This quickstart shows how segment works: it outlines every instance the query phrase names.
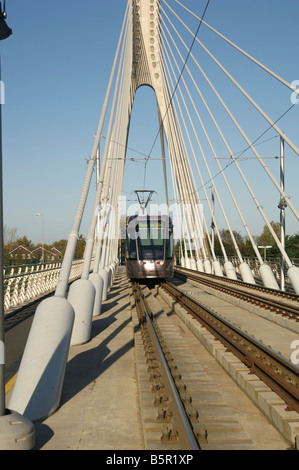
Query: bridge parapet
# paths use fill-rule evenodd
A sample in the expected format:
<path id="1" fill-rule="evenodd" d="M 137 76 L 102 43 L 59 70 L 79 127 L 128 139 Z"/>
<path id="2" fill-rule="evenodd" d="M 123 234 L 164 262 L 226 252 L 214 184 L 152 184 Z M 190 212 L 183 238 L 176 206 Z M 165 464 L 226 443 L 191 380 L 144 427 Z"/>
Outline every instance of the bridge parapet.
<path id="1" fill-rule="evenodd" d="M 36 299 L 54 291 L 56 287 L 59 278 L 62 262 L 57 263 L 50 263 L 4 267 L 4 303 L 5 313 L 8 313 L 13 309 L 20 307 Z M 73 261 L 69 279 L 69 283 L 79 278 L 81 274 L 83 265 L 83 260 L 76 260 Z"/>

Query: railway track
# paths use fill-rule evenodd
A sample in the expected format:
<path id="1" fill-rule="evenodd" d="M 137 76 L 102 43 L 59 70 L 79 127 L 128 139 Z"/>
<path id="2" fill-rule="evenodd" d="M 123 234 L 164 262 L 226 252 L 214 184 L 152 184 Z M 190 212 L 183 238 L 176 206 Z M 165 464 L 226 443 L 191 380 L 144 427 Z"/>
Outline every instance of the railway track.
<path id="1" fill-rule="evenodd" d="M 205 306 L 170 283 L 171 282 L 161 283 L 161 287 L 180 305 L 185 308 L 188 313 L 210 332 L 230 351 L 246 365 L 247 365 L 250 371 L 255 374 L 286 402 L 289 410 L 293 410 L 299 413 L 299 368 L 273 350 L 251 336 L 206 306 Z"/>
<path id="2" fill-rule="evenodd" d="M 250 371 L 250 365 L 239 359 L 224 345 L 194 319 L 191 314 L 158 285 L 136 284 L 122 278 L 121 284 L 116 286 L 111 299 L 106 302 L 101 317 L 95 319 L 92 339 L 86 346 L 71 348 L 66 378 L 64 399 L 61 409 L 49 418 L 49 427 L 54 430 L 53 438 L 49 442 L 49 447 L 60 448 L 65 435 L 65 416 L 70 412 L 73 418 L 79 408 L 82 412 L 81 427 L 69 426 L 68 434 L 74 433 L 75 446 L 90 445 L 82 440 L 84 435 L 95 435 L 96 444 L 101 443 L 111 450 L 111 439 L 103 444 L 104 429 L 102 420 L 104 416 L 110 417 L 106 424 L 114 437 L 120 435 L 118 415 L 126 415 L 119 407 L 124 404 L 131 422 L 137 424 L 133 433 L 140 447 L 150 451 L 168 452 L 186 450 L 182 455 L 191 455 L 194 449 L 206 450 L 215 449 L 226 450 L 287 449 L 296 447 L 294 433 L 299 434 L 298 412 L 286 410 L 285 402 Z M 238 381 L 238 373 L 250 389 L 270 398 L 268 403 L 285 415 L 282 430 L 265 418 L 260 409 L 252 403 L 252 397 L 244 393 Z M 72 394 L 76 367 L 82 368 L 82 364 L 87 365 L 84 374 L 78 374 L 79 383 L 75 383 L 75 390 L 81 390 L 91 394 L 88 408 L 91 420 L 84 418 L 85 412 L 77 405 L 80 393 Z M 126 442 L 134 448 L 129 436 L 129 429 L 132 424 L 127 424 L 123 432 Z M 191 291 L 192 285 L 179 280 L 182 290 Z M 98 410 L 100 426 L 94 419 L 94 410 Z M 112 417 L 117 405 L 119 413 L 113 421 Z M 118 384 L 124 397 L 117 396 Z M 215 302 L 215 296 L 203 296 Z M 233 371 L 234 376 L 227 374 L 228 368 Z M 201 291 L 196 286 L 191 294 Z M 70 395 L 75 403 L 70 408 Z M 103 380 L 106 384 L 108 390 L 103 390 Z M 127 363 L 131 355 L 134 363 Z M 15 332 L 7 330 L 8 336 Z M 124 370 L 123 380 L 119 377 Z M 219 366 L 219 358 L 224 358 Z M 134 420 L 131 415 L 134 407 Z M 112 410 L 110 416 L 107 409 Z M 122 360 L 122 366 L 117 365 Z M 117 378 L 116 385 L 113 378 Z"/>
<path id="3" fill-rule="evenodd" d="M 155 287 L 156 294 L 166 300 L 170 308 L 175 310 L 179 309 L 184 313 L 178 314 L 183 321 L 204 344 L 206 340 L 202 331 L 206 331 L 211 337 L 207 348 L 224 368 L 269 420 L 291 443 L 292 447 L 298 447 L 299 415 L 299 368 L 281 353 L 267 344 L 262 340 L 257 340 L 254 335 L 249 333 L 201 303 L 193 297 L 193 293 L 197 295 L 200 290 L 197 286 L 204 284 L 203 290 L 207 287 L 212 290 L 210 279 L 206 284 L 200 281 L 196 275 L 191 275 L 191 284 L 188 270 L 179 270 L 179 277 L 187 282 L 181 282 L 182 288 L 178 289 L 171 280 L 167 282 L 160 282 L 159 287 Z M 252 294 L 257 306 L 261 309 L 271 310 L 274 314 L 286 316 L 288 321 L 297 323 L 298 305 L 298 296 L 287 294 L 281 296 L 275 291 L 273 296 L 271 290 L 265 291 L 261 288 L 248 286 L 249 300 L 243 292 L 241 283 L 235 287 L 232 282 L 229 291 L 241 297 L 245 306 L 253 303 Z M 199 443 L 205 448 L 206 442 L 202 444 L 200 440 L 210 429 L 210 423 L 201 423 L 200 412 L 196 407 L 192 414 L 195 421 L 193 427 Z M 279 335 L 292 338 L 296 337 L 298 329 L 287 331 L 278 325 L 274 325 L 277 329 L 281 328 Z M 251 315 L 253 323 L 258 327 L 260 321 L 265 321 L 258 316 Z M 213 295 L 203 296 L 205 302 L 208 297 L 211 302 L 216 301 Z M 220 281 L 216 288 L 224 292 L 223 285 Z M 265 403 L 269 396 L 269 402 L 261 405 L 265 397 Z M 275 419 L 275 412 L 281 415 Z M 162 315 L 161 309 L 155 314 Z M 150 294 L 145 294 L 145 298 L 150 298 Z M 189 387 L 184 386 L 185 394 Z M 220 363 L 223 355 L 224 365 Z M 196 287 L 192 292 L 191 285 Z M 191 396 L 191 403 L 195 402 Z M 189 418 L 191 413 L 187 411 Z"/>
<path id="4" fill-rule="evenodd" d="M 243 413 L 247 414 L 248 404 L 248 398 L 242 392 L 234 390 L 233 395 L 237 393 L 242 403 L 236 414 L 235 404 L 225 398 L 219 386 L 214 383 L 211 375 L 212 368 L 206 364 L 202 353 L 199 355 L 189 347 L 189 341 L 197 343 L 195 337 L 189 331 L 186 338 L 181 334 L 182 328 L 179 317 L 175 315 L 171 307 L 167 307 L 160 294 L 161 287 L 132 283 L 132 315 L 135 334 L 135 345 L 143 430 L 147 450 L 148 449 L 188 450 L 193 448 L 188 441 L 187 436 L 193 434 L 200 450 L 226 449 L 235 450 L 252 450 L 256 448 L 256 437 L 253 438 L 252 430 L 248 431 L 247 420 Z M 167 383 L 168 379 L 158 366 L 162 361 L 156 357 L 157 348 L 149 337 L 149 332 L 152 328 L 156 333 L 160 348 L 163 353 L 168 372 L 171 376 L 181 404 L 184 410 L 184 417 L 182 421 L 188 423 L 189 431 L 185 431 L 174 405 L 176 399 L 168 392 L 172 387 Z M 211 335 L 207 329 L 200 327 L 205 333 L 207 340 Z M 148 313 L 144 314 L 144 306 Z M 247 366 L 243 365 L 244 369 L 248 370 Z M 195 350 L 199 347 L 195 345 Z"/>
<path id="5" fill-rule="evenodd" d="M 149 366 L 150 379 L 153 383 L 152 391 L 155 393 L 155 403 L 158 404 L 158 411 L 157 418 L 159 422 L 167 423 L 162 432 L 161 439 L 161 443 L 169 444 L 173 443 L 178 445 L 180 449 L 193 450 L 199 450 L 200 447 L 197 434 L 192 425 L 192 418 L 197 414 L 192 408 L 191 402 L 186 399 L 185 392 L 185 387 L 169 350 L 144 294 L 137 283 L 132 283 L 132 287 L 137 313 L 140 328 Z"/>
<path id="6" fill-rule="evenodd" d="M 137 365 L 143 430 L 147 449 L 163 450 L 200 449 L 254 449 L 252 430 L 247 429 L 248 418 L 240 418 L 239 413 L 227 398 L 223 398 L 220 387 L 212 382 L 209 375 L 210 367 L 200 360 L 202 356 L 193 356 L 194 350 L 189 345 L 190 338 L 183 341 L 181 334 L 181 324 L 190 326 L 194 343 L 201 336 L 201 341 L 207 350 L 222 358 L 224 362 L 223 369 L 233 369 L 234 382 L 242 381 L 250 388 L 252 394 L 270 395 L 270 402 L 266 407 L 277 409 L 284 415 L 279 426 L 275 425 L 291 448 L 299 445 L 295 444 L 294 432 L 299 435 L 298 396 L 298 368 L 289 367 L 289 362 L 256 339 L 250 344 L 245 341 L 253 339 L 237 327 L 229 333 L 227 329 L 230 322 L 221 322 L 224 326 L 220 327 L 220 319 L 215 315 L 209 327 L 206 315 L 204 319 L 205 326 L 200 325 L 191 312 L 190 306 L 197 303 L 183 290 L 192 290 L 189 284 L 179 281 L 183 287 L 173 298 L 173 286 L 168 285 L 168 293 L 160 286 L 130 284 L 130 295 L 134 335 L 136 363 Z M 168 299 L 168 309 L 165 310 L 165 302 L 161 304 L 162 292 Z M 278 421 L 278 414 L 269 416 L 262 410 L 271 423 L 272 416 Z M 215 339 L 212 327 L 219 336 Z M 180 310 L 178 317 L 172 312 Z M 277 398 L 271 395 L 273 389 Z M 212 295 L 205 298 L 216 299 Z M 235 349 L 230 349 L 229 341 Z M 159 338 L 153 340 L 153 334 Z M 200 290 L 197 286 L 194 293 Z M 240 405 L 242 409 L 247 405 Z M 263 385 L 266 380 L 268 385 Z"/>
<path id="7" fill-rule="evenodd" d="M 221 292 L 235 298 L 240 299 L 246 303 L 261 307 L 277 314 L 294 320 L 299 323 L 299 297 L 298 295 L 273 289 L 266 288 L 255 284 L 254 285 L 230 279 L 199 272 L 195 272 L 185 268 L 177 268 L 175 271 L 176 275 L 192 281 L 197 282 L 216 291 Z"/>

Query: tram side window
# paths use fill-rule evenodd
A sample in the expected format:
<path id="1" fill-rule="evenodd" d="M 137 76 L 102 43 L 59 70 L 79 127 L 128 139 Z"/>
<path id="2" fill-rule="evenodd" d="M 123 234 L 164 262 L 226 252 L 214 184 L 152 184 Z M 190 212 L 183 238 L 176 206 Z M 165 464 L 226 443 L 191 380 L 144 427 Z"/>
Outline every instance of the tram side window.
<path id="1" fill-rule="evenodd" d="M 173 233 L 169 231 L 169 235 L 166 239 L 166 243 L 165 258 L 168 259 L 172 259 L 173 257 Z"/>
<path id="2" fill-rule="evenodd" d="M 137 259 L 136 240 L 129 237 L 127 237 L 127 244 L 126 242 L 127 248 L 127 259 L 133 260 L 137 260 Z"/>

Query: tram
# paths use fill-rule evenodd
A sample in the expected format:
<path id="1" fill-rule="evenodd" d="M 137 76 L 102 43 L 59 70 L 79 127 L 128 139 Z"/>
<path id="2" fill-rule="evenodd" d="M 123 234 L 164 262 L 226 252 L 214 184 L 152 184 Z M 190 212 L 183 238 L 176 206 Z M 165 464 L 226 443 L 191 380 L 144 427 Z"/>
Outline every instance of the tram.
<path id="1" fill-rule="evenodd" d="M 173 277 L 174 271 L 173 225 L 170 217 L 165 215 L 136 215 L 128 218 L 126 229 L 126 269 L 128 277 L 132 279 L 157 279 Z"/>

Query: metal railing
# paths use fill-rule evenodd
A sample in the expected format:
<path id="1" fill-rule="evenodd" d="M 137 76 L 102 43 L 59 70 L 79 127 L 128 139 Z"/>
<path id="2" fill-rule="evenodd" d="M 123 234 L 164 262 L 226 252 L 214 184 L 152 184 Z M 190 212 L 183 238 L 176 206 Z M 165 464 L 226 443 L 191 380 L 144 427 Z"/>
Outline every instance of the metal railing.
<path id="1" fill-rule="evenodd" d="M 280 258 L 267 258 L 264 262 L 269 265 L 279 285 L 281 281 L 281 265 Z M 253 275 L 257 279 L 261 278 L 259 270 L 260 264 L 257 258 L 253 257 L 244 257 L 243 260 L 246 264 L 247 263 Z M 237 274 L 240 274 L 240 270 L 239 268 L 240 262 L 238 258 L 233 256 L 234 257 L 228 257 L 228 260 L 232 263 L 235 270 Z M 299 268 L 299 258 L 290 258 L 293 265 Z M 222 257 L 218 256 L 216 258 L 220 263 L 222 267 L 226 260 Z M 286 276 L 286 272 L 285 271 L 286 283 L 290 285 L 290 282 Z M 211 263 L 214 260 L 210 259 Z"/>
<path id="2" fill-rule="evenodd" d="M 267 258 L 264 263 L 270 266 L 273 273 L 279 283 L 281 279 L 281 269 L 280 258 Z M 248 264 L 254 276 L 258 278 L 260 277 L 259 269 L 260 265 L 257 258 L 251 257 L 244 257 L 244 261 Z M 229 259 L 235 267 L 237 274 L 239 271 L 239 261 L 237 257 L 230 257 Z M 294 257 L 291 261 L 293 265 L 299 267 L 299 259 Z M 220 262 L 224 262 L 224 259 L 219 257 L 218 259 Z"/>
<path id="3" fill-rule="evenodd" d="M 25 265 L 4 267 L 4 308 L 6 312 L 26 304 L 55 290 L 59 278 L 62 262 L 57 263 L 49 263 Z M 69 283 L 80 277 L 83 265 L 83 260 L 77 260 L 73 262 L 69 278 Z"/>

